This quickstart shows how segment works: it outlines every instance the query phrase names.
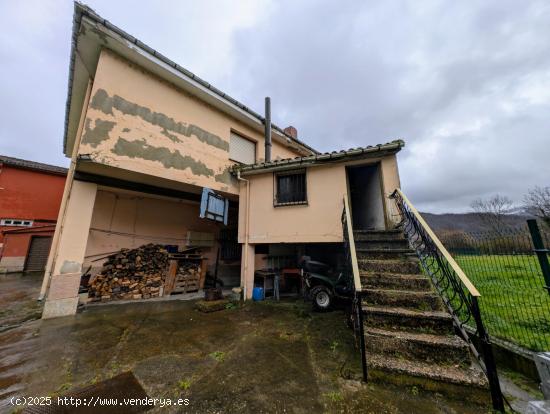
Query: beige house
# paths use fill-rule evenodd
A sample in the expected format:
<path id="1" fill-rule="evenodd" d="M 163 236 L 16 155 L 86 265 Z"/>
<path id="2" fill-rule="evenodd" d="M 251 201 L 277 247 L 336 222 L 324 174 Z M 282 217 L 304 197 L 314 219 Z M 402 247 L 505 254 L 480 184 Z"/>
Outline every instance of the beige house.
<path id="1" fill-rule="evenodd" d="M 295 128 L 281 129 L 250 109 L 97 15 L 91 9 L 77 3 L 75 8 L 64 143 L 64 151 L 71 163 L 41 294 L 45 299 L 44 318 L 75 314 L 79 299 L 78 292 L 82 272 L 90 267 L 92 273 L 101 263 L 98 258 L 122 248 L 131 248 L 152 242 L 184 248 L 193 244 L 193 238 L 205 237 L 212 242 L 201 249 L 212 266 L 222 239 L 241 249 L 240 256 L 222 258 L 227 286 L 242 286 L 246 299 L 251 297 L 255 270 L 268 265 L 270 258 L 295 255 L 299 252 L 321 252 L 343 243 L 341 216 L 344 196 L 350 200 L 355 228 L 374 229 L 391 228 L 393 216 L 387 196 L 400 185 L 396 154 L 405 144 L 400 140 L 381 145 L 322 154 L 298 139 Z M 203 188 L 208 188 L 230 201 L 227 225 L 199 217 Z"/>

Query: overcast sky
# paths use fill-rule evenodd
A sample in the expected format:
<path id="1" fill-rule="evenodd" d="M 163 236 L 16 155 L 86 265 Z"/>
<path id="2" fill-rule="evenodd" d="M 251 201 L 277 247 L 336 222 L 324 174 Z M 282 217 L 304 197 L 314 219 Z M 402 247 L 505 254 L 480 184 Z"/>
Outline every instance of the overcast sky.
<path id="1" fill-rule="evenodd" d="M 436 212 L 467 212 L 472 199 L 501 193 L 519 202 L 529 187 L 550 185 L 550 1 L 301 1 L 128 1 L 88 0 L 97 13 L 260 113 L 265 95 L 272 98 L 274 121 L 282 127 L 292 124 L 298 129 L 299 137 L 323 152 L 404 139 L 407 145 L 398 156 L 403 189 L 421 210 Z M 62 146 L 73 3 L 65 0 L 0 0 L 0 154 L 67 166 Z"/>

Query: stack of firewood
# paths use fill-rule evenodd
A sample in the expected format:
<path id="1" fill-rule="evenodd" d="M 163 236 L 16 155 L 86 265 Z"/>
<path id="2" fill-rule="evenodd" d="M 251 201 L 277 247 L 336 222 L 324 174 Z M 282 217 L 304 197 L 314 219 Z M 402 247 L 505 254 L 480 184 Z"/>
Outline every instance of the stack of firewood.
<path id="1" fill-rule="evenodd" d="M 101 270 L 90 283 L 89 296 L 93 301 L 106 301 L 118 299 L 145 299 L 160 296 L 168 265 L 168 253 L 161 245 L 147 244 L 135 249 L 124 249 L 108 257 Z"/>

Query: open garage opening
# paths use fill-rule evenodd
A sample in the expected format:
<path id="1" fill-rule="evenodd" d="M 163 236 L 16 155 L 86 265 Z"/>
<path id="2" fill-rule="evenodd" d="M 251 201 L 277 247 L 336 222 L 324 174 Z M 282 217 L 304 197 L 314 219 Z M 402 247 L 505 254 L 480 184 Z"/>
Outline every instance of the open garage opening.
<path id="1" fill-rule="evenodd" d="M 301 296 L 311 299 L 310 294 L 316 285 L 323 285 L 333 298 L 340 296 L 340 287 L 345 286 L 345 259 L 343 243 L 300 243 L 294 244 L 278 243 L 276 244 L 255 244 L 254 279 L 255 299 L 262 299 L 277 298 L 277 289 L 280 297 Z"/>
<path id="2" fill-rule="evenodd" d="M 199 193 L 195 199 L 182 199 L 107 187 L 99 187 L 96 195 L 83 265 L 84 275 L 81 282 L 81 302 L 101 302 L 119 300 L 133 300 L 191 294 L 195 295 L 202 290 L 215 285 L 227 289 L 240 285 L 240 261 L 241 249 L 237 242 L 237 226 L 238 210 L 237 203 L 230 201 L 227 214 L 227 224 L 200 217 L 201 205 Z"/>

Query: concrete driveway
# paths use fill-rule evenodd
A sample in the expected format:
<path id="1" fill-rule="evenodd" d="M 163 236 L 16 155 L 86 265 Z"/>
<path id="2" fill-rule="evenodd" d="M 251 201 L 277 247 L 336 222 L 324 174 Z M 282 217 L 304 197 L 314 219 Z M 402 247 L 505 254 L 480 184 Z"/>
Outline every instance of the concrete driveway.
<path id="1" fill-rule="evenodd" d="M 238 413 L 312 413 L 322 412 L 387 413 L 476 413 L 487 411 L 463 401 L 456 401 L 420 390 L 361 383 L 359 353 L 355 350 L 353 333 L 346 327 L 344 312 L 312 313 L 309 305 L 300 300 L 277 303 L 253 303 L 209 314 L 198 312 L 192 302 L 176 301 L 99 306 L 83 311 L 75 316 L 46 321 L 32 320 L 40 309 L 34 299 L 39 287 L 40 279 L 7 280 L 4 276 L 0 281 L 3 332 L 0 333 L 0 412 L 9 412 L 15 409 L 10 403 L 11 396 L 53 396 L 106 380 L 123 372 L 132 372 L 150 398 L 187 398 L 190 405 L 183 407 L 155 407 L 152 412 Z M 7 290 L 11 291 L 11 301 L 3 297 Z"/>

